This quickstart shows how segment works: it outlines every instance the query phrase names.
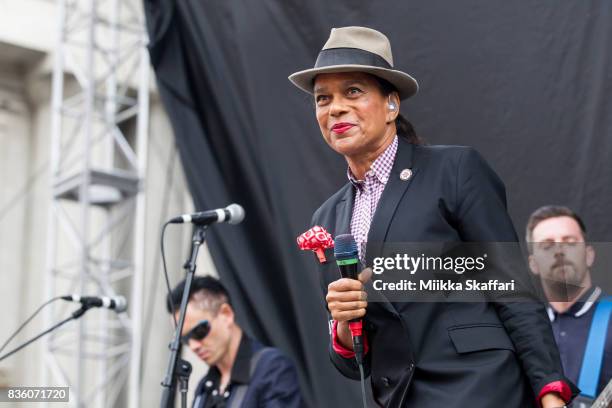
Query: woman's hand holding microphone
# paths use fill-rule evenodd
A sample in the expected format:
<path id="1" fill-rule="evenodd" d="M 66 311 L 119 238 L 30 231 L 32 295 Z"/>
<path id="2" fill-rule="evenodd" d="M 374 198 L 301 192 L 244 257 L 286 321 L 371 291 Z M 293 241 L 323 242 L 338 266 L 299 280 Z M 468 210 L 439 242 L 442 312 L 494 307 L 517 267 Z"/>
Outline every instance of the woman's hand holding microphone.
<path id="1" fill-rule="evenodd" d="M 326 299 L 328 309 L 333 319 L 338 322 L 337 330 L 338 340 L 341 346 L 353 351 L 353 346 L 351 334 L 348 324 L 350 320 L 363 318 L 366 314 L 367 302 L 367 294 L 363 285 L 371 278 L 372 274 L 371 268 L 365 268 L 359 275 L 358 280 L 346 278 L 339 279 L 329 284 Z"/>

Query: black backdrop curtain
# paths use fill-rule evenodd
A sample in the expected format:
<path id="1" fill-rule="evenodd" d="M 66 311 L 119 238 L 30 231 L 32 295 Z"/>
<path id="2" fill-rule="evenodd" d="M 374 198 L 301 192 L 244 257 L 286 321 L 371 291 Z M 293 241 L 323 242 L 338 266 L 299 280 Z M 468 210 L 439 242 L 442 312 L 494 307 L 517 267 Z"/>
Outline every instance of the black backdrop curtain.
<path id="1" fill-rule="evenodd" d="M 339 377 L 327 359 L 327 326 L 312 257 L 299 254 L 294 238 L 308 227 L 312 211 L 345 182 L 345 163 L 324 144 L 315 121 L 312 98 L 294 88 L 286 78 L 291 72 L 311 67 L 332 26 L 363 25 L 384 31 L 392 42 L 396 67 L 416 76 L 422 91 L 402 105 L 401 109 L 428 143 L 471 145 L 478 149 L 498 172 L 507 185 L 510 212 L 520 235 L 530 212 L 541 204 L 567 204 L 583 215 L 593 240 L 609 240 L 612 217 L 612 3 L 604 1 L 433 1 L 309 0 L 145 0 L 151 55 L 163 103 L 169 113 L 196 209 L 211 209 L 236 201 L 246 207 L 246 221 L 238 227 L 218 226 L 212 229 L 207 240 L 215 263 L 233 298 L 242 327 L 266 343 L 276 345 L 291 355 L 301 370 L 303 387 L 311 407 L 358 406 L 357 384 Z"/>

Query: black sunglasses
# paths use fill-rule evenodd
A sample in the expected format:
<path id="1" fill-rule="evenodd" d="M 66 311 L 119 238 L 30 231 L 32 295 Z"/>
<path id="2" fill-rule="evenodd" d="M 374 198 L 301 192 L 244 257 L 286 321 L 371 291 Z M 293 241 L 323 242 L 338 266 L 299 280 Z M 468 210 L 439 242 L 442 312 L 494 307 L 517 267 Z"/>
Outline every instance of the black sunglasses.
<path id="1" fill-rule="evenodd" d="M 210 331 L 210 322 L 207 320 L 202 320 L 197 324 L 187 333 L 181 337 L 181 342 L 186 345 L 188 345 L 190 339 L 195 339 L 193 340 L 199 341 L 206 337 Z"/>

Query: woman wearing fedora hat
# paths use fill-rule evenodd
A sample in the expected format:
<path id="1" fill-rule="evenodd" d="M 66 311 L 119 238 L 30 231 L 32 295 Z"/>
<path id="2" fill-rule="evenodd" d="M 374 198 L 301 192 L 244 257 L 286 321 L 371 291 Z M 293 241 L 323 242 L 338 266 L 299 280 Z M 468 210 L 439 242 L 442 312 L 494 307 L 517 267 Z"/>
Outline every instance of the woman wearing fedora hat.
<path id="1" fill-rule="evenodd" d="M 352 234 L 358 245 L 360 260 L 370 267 L 381 249 L 371 243 L 430 242 L 517 242 L 517 237 L 506 209 L 505 189 L 500 179 L 474 149 L 461 146 L 428 146 L 421 144 L 412 127 L 399 113 L 400 101 L 417 94 L 417 81 L 406 73 L 394 69 L 390 43 L 383 33 L 364 27 L 344 27 L 332 30 L 313 68 L 294 73 L 288 79 L 300 89 L 314 95 L 317 120 L 324 138 L 331 148 L 346 158 L 349 182 L 323 204 L 314 214 L 312 224 L 324 227 L 334 236 Z M 563 375 L 558 353 L 543 304 L 534 297 L 522 302 L 391 302 L 374 289 L 365 271 L 358 280 L 337 279 L 337 266 L 330 262 L 319 264 L 322 286 L 333 323 L 330 350 L 331 360 L 341 373 L 352 379 L 360 379 L 359 368 L 355 361 L 348 321 L 363 317 L 367 344 L 364 364 L 366 375 L 370 375 L 373 398 L 382 406 L 430 408 L 448 407 L 491 407 L 520 408 L 541 406 L 545 408 L 561 407 L 577 394 L 577 389 Z M 529 286 L 529 275 L 526 271 L 513 271 L 512 278 Z M 383 300 L 368 303 L 367 296 Z"/>

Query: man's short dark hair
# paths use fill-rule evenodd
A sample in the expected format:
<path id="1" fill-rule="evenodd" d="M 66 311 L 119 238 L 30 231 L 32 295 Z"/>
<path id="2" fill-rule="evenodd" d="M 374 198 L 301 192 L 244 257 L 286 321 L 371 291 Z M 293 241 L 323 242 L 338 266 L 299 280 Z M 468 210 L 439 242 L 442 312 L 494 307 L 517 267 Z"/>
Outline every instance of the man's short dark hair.
<path id="1" fill-rule="evenodd" d="M 581 230 L 584 239 L 586 242 L 586 228 L 584 223 L 580 217 L 572 210 L 568 207 L 555 205 L 546 205 L 548 206 L 543 206 L 534 211 L 529 218 L 526 229 L 526 241 L 530 252 L 533 252 L 533 248 L 532 244 L 533 240 L 533 231 L 539 223 L 547 219 L 565 216 L 572 218 L 577 222 Z"/>
<path id="2" fill-rule="evenodd" d="M 226 303 L 231 305 L 229 294 L 219 280 L 211 276 L 195 276 L 190 289 L 189 300 L 193 300 L 194 295 L 201 294 L 206 300 L 207 305 L 201 306 L 206 309 L 210 309 L 215 313 L 221 304 Z M 173 307 L 175 311 L 179 310 L 185 285 L 185 280 L 183 280 L 173 289 L 166 299 L 166 305 L 168 313 L 172 313 Z"/>

